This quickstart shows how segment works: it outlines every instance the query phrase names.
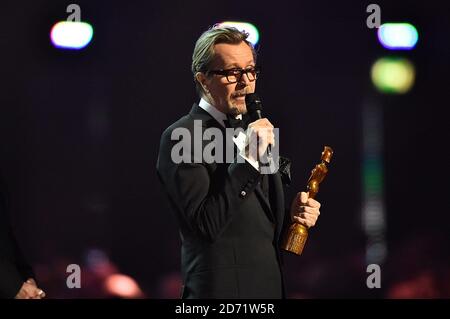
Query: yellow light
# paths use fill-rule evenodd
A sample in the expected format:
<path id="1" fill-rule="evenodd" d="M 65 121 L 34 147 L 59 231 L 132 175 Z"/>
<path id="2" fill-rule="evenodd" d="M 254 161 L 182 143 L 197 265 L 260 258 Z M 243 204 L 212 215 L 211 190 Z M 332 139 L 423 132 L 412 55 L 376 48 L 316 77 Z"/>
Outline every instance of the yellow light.
<path id="1" fill-rule="evenodd" d="M 371 71 L 371 75 L 372 81 L 375 86 L 380 92 L 390 94 L 403 94 L 409 91 L 413 86 L 415 79 L 415 69 L 413 64 L 408 59 L 402 58 L 397 58 L 387 57 L 378 59 L 373 65 Z"/>

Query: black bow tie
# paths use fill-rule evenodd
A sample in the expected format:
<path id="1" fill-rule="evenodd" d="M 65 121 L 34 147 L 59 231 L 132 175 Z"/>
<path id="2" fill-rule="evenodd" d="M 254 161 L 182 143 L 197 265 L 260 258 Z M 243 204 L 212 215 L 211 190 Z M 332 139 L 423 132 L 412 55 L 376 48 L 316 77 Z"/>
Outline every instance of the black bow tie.
<path id="1" fill-rule="evenodd" d="M 242 116 L 244 120 L 238 119 L 234 117 L 231 115 L 227 114 L 227 118 L 228 119 L 224 120 L 225 124 L 226 127 L 231 128 L 235 128 L 233 129 L 240 128 L 246 130 L 248 124 L 246 122 L 244 118 L 244 116 Z"/>

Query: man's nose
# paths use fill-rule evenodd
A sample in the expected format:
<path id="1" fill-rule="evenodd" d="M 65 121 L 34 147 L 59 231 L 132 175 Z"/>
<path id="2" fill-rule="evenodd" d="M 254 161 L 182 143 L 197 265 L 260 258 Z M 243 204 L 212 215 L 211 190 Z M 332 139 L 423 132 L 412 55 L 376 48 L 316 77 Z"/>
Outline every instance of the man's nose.
<path id="1" fill-rule="evenodd" d="M 251 81 L 250 80 L 247 72 L 243 73 L 241 77 L 239 82 L 244 86 L 248 86 L 249 85 Z"/>

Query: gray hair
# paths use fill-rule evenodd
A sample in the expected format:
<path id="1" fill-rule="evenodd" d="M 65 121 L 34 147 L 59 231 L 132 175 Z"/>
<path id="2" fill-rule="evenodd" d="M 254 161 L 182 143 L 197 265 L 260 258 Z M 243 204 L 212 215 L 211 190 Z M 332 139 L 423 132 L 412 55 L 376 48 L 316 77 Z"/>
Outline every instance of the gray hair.
<path id="1" fill-rule="evenodd" d="M 199 72 L 205 73 L 208 71 L 211 62 L 214 58 L 215 54 L 214 49 L 214 45 L 221 43 L 232 44 L 239 44 L 244 41 L 252 50 L 254 60 L 256 64 L 256 52 L 252 44 L 247 39 L 249 35 L 247 32 L 239 30 L 233 27 L 227 27 L 218 25 L 217 24 L 203 33 L 196 42 L 192 57 L 192 68 L 191 66 L 197 91 L 201 97 L 203 93 L 203 88 L 196 78 L 196 74 Z"/>

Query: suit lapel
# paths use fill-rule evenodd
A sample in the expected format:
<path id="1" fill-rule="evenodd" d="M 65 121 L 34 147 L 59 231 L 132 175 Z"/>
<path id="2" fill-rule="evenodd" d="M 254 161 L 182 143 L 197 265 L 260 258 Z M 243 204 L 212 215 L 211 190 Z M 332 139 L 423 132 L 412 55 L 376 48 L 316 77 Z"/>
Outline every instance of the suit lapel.
<path id="1" fill-rule="evenodd" d="M 271 191 L 269 193 L 270 200 L 272 204 L 272 210 L 276 220 L 276 238 L 278 239 L 279 235 L 280 235 L 283 224 L 285 211 L 285 207 L 284 197 L 283 186 L 280 174 L 277 171 L 277 173 L 270 175 L 269 182 Z"/>
<path id="2" fill-rule="evenodd" d="M 266 197 L 259 184 L 255 189 L 255 192 L 267 213 L 276 225 L 276 237 L 278 238 L 282 227 L 284 215 L 284 199 L 283 188 L 280 174 L 277 171 L 277 173 L 269 175 L 269 198 Z M 195 103 L 194 104 L 190 112 L 190 116 L 195 120 L 202 120 L 202 126 L 206 128 L 211 127 L 215 127 L 221 129 L 225 133 L 225 128 L 220 124 L 207 112 Z"/>
<path id="3" fill-rule="evenodd" d="M 225 131 L 224 127 L 211 116 L 208 112 L 203 109 L 196 103 L 195 102 L 189 114 L 195 120 L 201 120 L 202 122 L 202 126 L 206 128 L 213 127 L 214 127 L 221 129 L 224 133 Z"/>

